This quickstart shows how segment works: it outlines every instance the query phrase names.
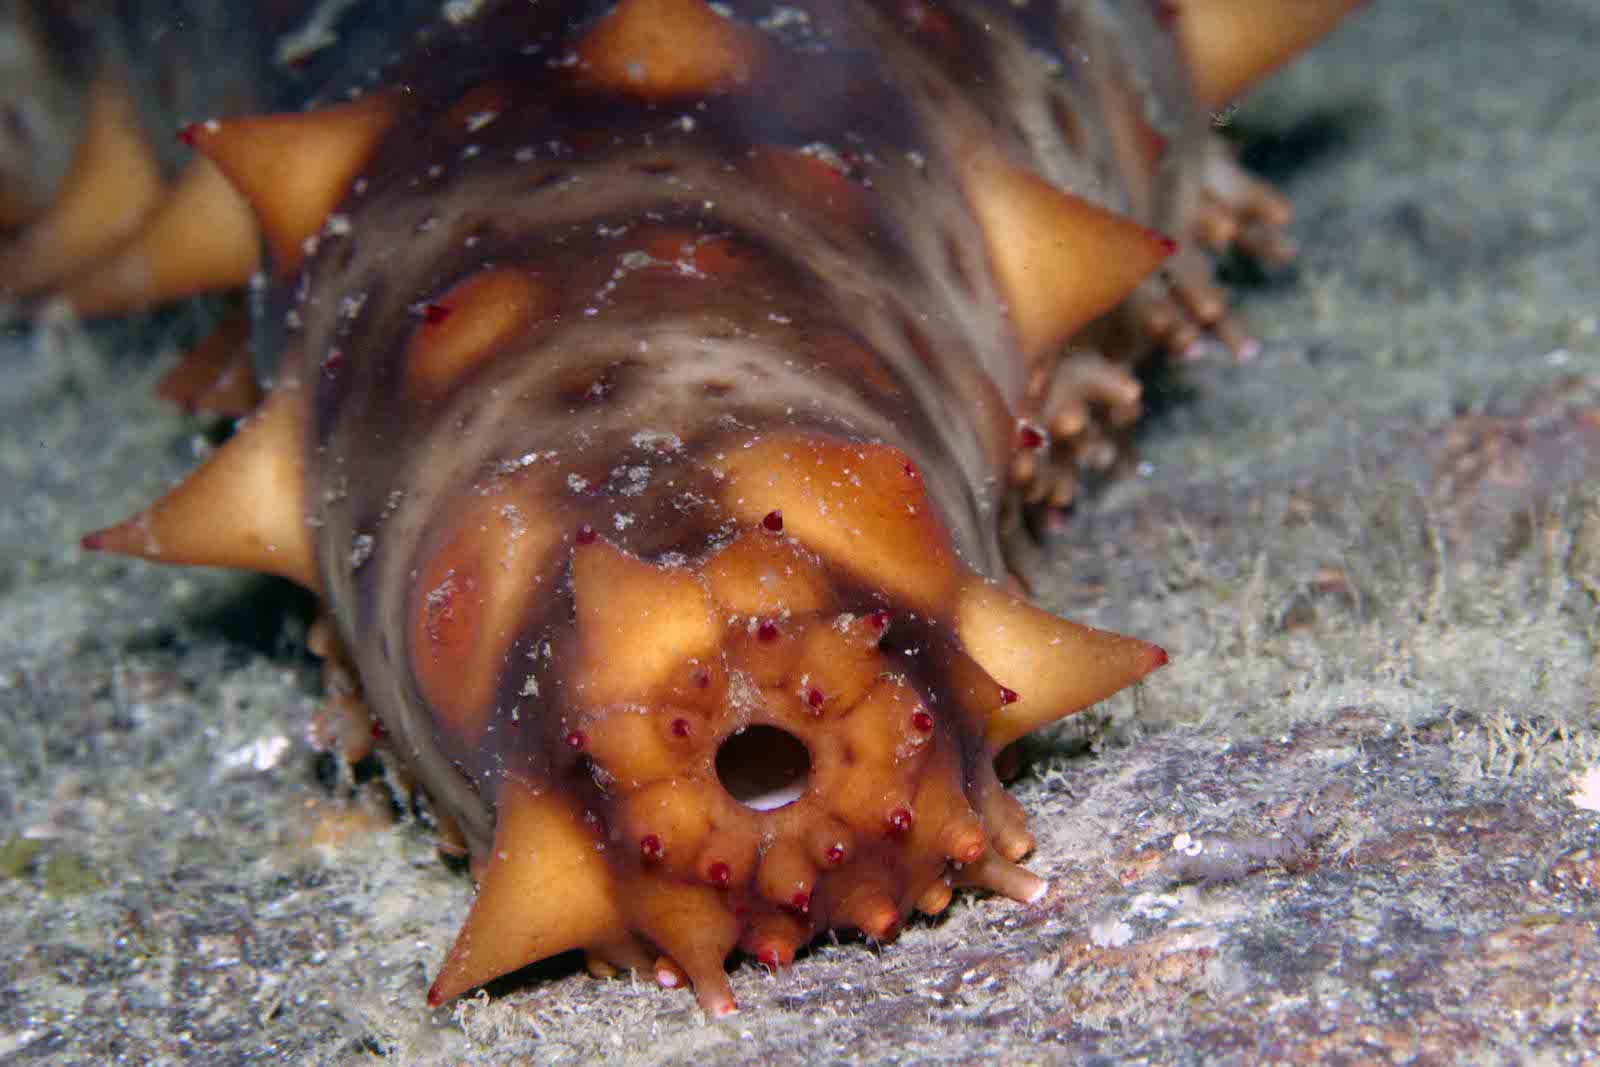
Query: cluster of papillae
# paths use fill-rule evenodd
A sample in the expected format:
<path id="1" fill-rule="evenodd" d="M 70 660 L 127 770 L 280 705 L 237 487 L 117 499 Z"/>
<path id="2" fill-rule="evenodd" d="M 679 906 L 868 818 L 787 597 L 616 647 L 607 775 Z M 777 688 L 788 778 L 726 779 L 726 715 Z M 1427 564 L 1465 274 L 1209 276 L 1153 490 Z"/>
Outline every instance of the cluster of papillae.
<path id="1" fill-rule="evenodd" d="M 706 1010 L 720 1015 L 734 1006 L 722 962 L 736 947 L 778 967 L 822 929 L 856 929 L 877 940 L 891 936 L 914 908 L 932 914 L 946 907 L 954 885 L 977 885 L 1026 902 L 1039 898 L 1046 883 L 1014 863 L 1033 847 L 1022 812 L 994 775 L 993 755 L 1023 733 L 1113 692 L 1166 661 L 1159 647 L 1069 623 L 1039 610 L 965 568 L 940 528 L 915 465 L 898 450 L 805 434 L 776 434 L 720 449 L 722 506 L 742 531 L 698 561 L 648 562 L 622 551 L 586 527 L 570 540 L 572 622 L 555 675 L 540 684 L 561 724 L 547 776 L 511 770 L 497 780 L 495 842 L 478 864 L 480 895 L 429 996 L 438 1002 L 553 952 L 583 947 L 596 967 L 643 970 L 669 986 L 689 980 Z M 1020 675 L 1017 691 L 996 678 Z"/>
<path id="2" fill-rule="evenodd" d="M 1031 902 L 1045 884 L 1012 862 L 1032 847 L 1020 813 L 995 778 L 985 736 L 991 715 L 1015 699 L 938 628 L 913 626 L 887 609 L 845 610 L 821 559 L 782 531 L 782 512 L 776 511 L 697 568 L 657 566 L 632 558 L 600 540 L 578 545 L 573 556 L 578 641 L 564 741 L 594 788 L 596 841 L 605 845 L 612 878 L 628 881 L 626 892 L 612 892 L 620 919 L 636 936 L 585 940 L 592 958 L 623 968 L 646 964 L 670 984 L 683 969 L 710 1010 L 732 1006 L 721 961 L 736 946 L 771 966 L 786 965 L 820 928 L 854 928 L 877 940 L 891 937 L 912 905 L 931 915 L 949 903 L 953 878 Z M 481 977 L 480 965 L 457 970 L 452 959 L 434 990 L 437 998 Z"/>

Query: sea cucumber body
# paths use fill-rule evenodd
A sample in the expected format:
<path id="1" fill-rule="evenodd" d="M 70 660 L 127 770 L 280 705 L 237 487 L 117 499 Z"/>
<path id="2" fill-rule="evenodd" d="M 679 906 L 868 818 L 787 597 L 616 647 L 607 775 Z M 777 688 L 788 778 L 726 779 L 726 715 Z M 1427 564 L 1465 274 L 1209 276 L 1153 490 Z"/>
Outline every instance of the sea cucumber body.
<path id="1" fill-rule="evenodd" d="M 332 733 L 351 760 L 378 746 L 427 796 L 445 846 L 468 854 L 480 891 L 428 995 L 436 1005 L 533 961 L 583 948 L 594 970 L 633 970 L 693 990 L 712 1015 L 735 1007 L 723 961 L 737 948 L 776 968 L 823 929 L 890 938 L 913 909 L 937 915 L 964 884 L 1034 903 L 1048 886 L 1017 864 L 1034 842 L 993 761 L 1016 738 L 1124 689 L 1167 661 L 1160 647 L 1056 619 L 1009 588 L 1000 528 L 1025 506 L 1060 513 L 1081 466 L 1105 470 L 1140 401 L 1125 361 L 1153 340 L 1180 351 L 1209 328 L 1241 354 L 1247 349 L 1201 254 L 1156 230 L 1283 255 L 1287 204 L 1229 163 L 1207 130 L 1204 102 L 1234 93 L 1336 20 L 1354 0 L 1257 1 L 1249 18 L 1224 0 L 1064 0 L 1051 4 L 874 0 L 709 4 L 701 0 L 492 0 L 445 6 L 437 22 L 398 34 L 393 62 L 358 69 L 301 114 L 223 118 L 184 130 L 200 154 L 128 247 L 65 294 L 102 310 L 237 280 L 251 271 L 255 367 L 266 397 L 223 450 L 145 513 L 86 538 L 84 545 L 168 562 L 245 567 L 285 576 L 321 594 L 326 617 L 311 641 L 328 666 Z M 233 372 L 197 356 L 181 394 L 201 398 Z M 98 123 L 85 143 L 145 156 L 114 122 Z M 123 98 L 113 88 L 94 96 L 102 118 Z"/>
<path id="2" fill-rule="evenodd" d="M 571 49 L 607 4 L 505 5 L 461 29 L 442 27 L 412 63 L 384 77 L 407 88 L 405 109 L 299 275 L 280 295 L 282 341 L 315 396 L 309 471 L 318 553 L 331 607 L 366 683 L 366 699 L 478 850 L 489 847 L 491 778 L 508 759 L 539 760 L 570 728 L 559 714 L 513 730 L 535 712 L 522 689 L 561 692 L 538 650 L 561 640 L 564 552 L 584 524 L 638 557 L 700 559 L 734 534 L 733 518 L 718 504 L 716 455 L 769 431 L 813 430 L 851 441 L 889 443 L 912 457 L 963 560 L 991 579 L 1004 575 L 995 522 L 1025 369 L 960 176 L 961 155 L 1000 136 L 1019 161 L 1115 207 L 1132 208 L 1103 113 L 1110 93 L 1181 126 L 1194 119 L 1160 64 L 1173 58 L 1140 4 L 1122 14 L 1144 25 L 1120 26 L 1102 4 L 1072 4 L 1026 23 L 1006 3 L 949 8 L 860 4 L 733 8 L 775 46 L 755 86 L 685 103 L 641 101 L 573 79 Z M 494 697 L 493 748 L 453 740 L 405 667 L 428 564 L 477 501 L 509 493 L 523 502 L 524 521 L 559 530 L 537 575 L 548 593 L 508 643 Z M 447 387 L 418 390 L 412 361 L 431 306 L 484 271 L 526 272 L 539 290 L 537 320 Z M 1062 59 L 1054 72 L 1041 48 L 1051 41 Z M 1068 113 L 1083 143 L 1063 142 Z"/>

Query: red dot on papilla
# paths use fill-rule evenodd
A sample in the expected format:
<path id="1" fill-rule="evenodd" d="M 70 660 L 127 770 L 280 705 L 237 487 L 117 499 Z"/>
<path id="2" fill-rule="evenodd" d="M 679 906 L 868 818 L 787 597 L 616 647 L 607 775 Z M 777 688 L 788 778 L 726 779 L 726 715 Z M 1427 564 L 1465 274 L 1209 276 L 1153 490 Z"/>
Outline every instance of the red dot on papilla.
<path id="1" fill-rule="evenodd" d="M 912 813 L 906 808 L 902 807 L 895 809 L 888 814 L 887 821 L 891 832 L 897 835 L 907 834 L 911 830 L 913 822 Z"/>
<path id="2" fill-rule="evenodd" d="M 928 733 L 933 730 L 935 723 L 932 715 L 925 711 L 917 711 L 912 714 L 911 721 L 913 728 L 922 733 Z"/>
<path id="3" fill-rule="evenodd" d="M 1037 449 L 1043 446 L 1046 440 L 1044 433 L 1037 427 L 1028 423 L 1023 423 L 1018 426 L 1017 437 L 1019 446 L 1025 449 Z"/>
<path id="4" fill-rule="evenodd" d="M 799 891 L 793 895 L 788 905 L 790 910 L 803 916 L 808 913 L 812 895 L 807 891 Z"/>
<path id="5" fill-rule="evenodd" d="M 845 859 L 846 851 L 844 847 L 838 843 L 829 847 L 826 852 L 826 858 L 830 864 L 836 864 L 840 863 Z"/>
<path id="6" fill-rule="evenodd" d="M 440 989 L 436 981 L 429 989 L 426 998 L 430 1007 L 438 1007 L 444 1002 L 444 998 Z"/>
<path id="7" fill-rule="evenodd" d="M 762 520 L 762 525 L 767 531 L 775 533 L 781 532 L 785 528 L 781 511 L 776 509 L 767 514 Z"/>
<path id="8" fill-rule="evenodd" d="M 370 735 L 373 740 L 381 740 L 387 737 L 388 731 L 380 721 L 373 720 L 370 726 Z"/>
<path id="9" fill-rule="evenodd" d="M 779 629 L 776 623 L 769 620 L 760 623 L 757 628 L 757 636 L 760 641 L 767 642 L 775 641 L 779 635 Z"/>
<path id="10" fill-rule="evenodd" d="M 595 530 L 590 524 L 584 524 L 579 526 L 575 536 L 577 543 L 581 545 L 593 544 L 597 539 L 597 535 Z"/>
<path id="11" fill-rule="evenodd" d="M 200 123 L 190 123 L 179 129 L 176 136 L 178 141 L 189 146 L 193 146 L 198 139 Z"/>
<path id="12" fill-rule="evenodd" d="M 903 466 L 904 473 L 911 479 L 918 479 L 920 475 L 915 463 L 907 462 Z"/>
<path id="13" fill-rule="evenodd" d="M 671 720 L 670 727 L 671 732 L 675 737 L 682 738 L 687 738 L 690 734 L 691 729 L 688 720 L 682 717 Z"/>
<path id="14" fill-rule="evenodd" d="M 583 730 L 572 730 L 566 735 L 565 739 L 567 746 L 575 750 L 580 750 L 586 747 L 589 739 Z"/>
<path id="15" fill-rule="evenodd" d="M 438 325 L 447 319 L 452 312 L 451 308 L 436 303 L 428 303 L 422 307 L 422 316 L 429 325 Z"/>
<path id="16" fill-rule="evenodd" d="M 815 687 L 809 687 L 806 691 L 805 698 L 808 705 L 812 710 L 820 710 L 825 701 L 825 696 L 819 688 Z"/>
<path id="17" fill-rule="evenodd" d="M 664 847 L 660 837 L 655 834 L 647 834 L 640 840 L 640 849 L 641 855 L 645 860 L 652 861 L 659 860 L 663 853 Z"/>
<path id="18" fill-rule="evenodd" d="M 727 863 L 718 861 L 711 864 L 708 870 L 708 880 L 718 888 L 727 888 L 731 883 L 731 869 Z"/>
<path id="19" fill-rule="evenodd" d="M 1009 705 L 1017 702 L 1020 698 L 1019 694 L 1015 691 L 1005 686 L 1000 686 L 1000 698 L 1002 706 Z"/>
<path id="20" fill-rule="evenodd" d="M 891 613 L 886 609 L 879 609 L 872 612 L 867 618 L 868 624 L 881 633 L 887 631 L 891 622 Z"/>

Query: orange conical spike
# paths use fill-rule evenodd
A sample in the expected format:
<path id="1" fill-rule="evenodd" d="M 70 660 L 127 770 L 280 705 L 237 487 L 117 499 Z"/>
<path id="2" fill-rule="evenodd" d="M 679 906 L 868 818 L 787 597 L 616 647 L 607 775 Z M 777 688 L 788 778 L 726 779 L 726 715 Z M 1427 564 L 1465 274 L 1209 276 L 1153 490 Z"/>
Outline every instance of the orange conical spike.
<path id="1" fill-rule="evenodd" d="M 594 835 L 564 798 L 540 791 L 520 779 L 506 778 L 500 784 L 496 800 L 498 819 L 494 843 L 470 912 L 428 993 L 428 1003 L 437 1006 L 485 982 L 536 961 L 578 947 L 600 944 L 615 936 L 620 920 L 614 904 L 610 872 Z"/>
<path id="2" fill-rule="evenodd" d="M 1176 5 L 1181 45 L 1190 67 L 1196 94 L 1207 108 L 1219 108 L 1333 29 L 1342 19 L 1367 0 L 1178 0 Z"/>
<path id="3" fill-rule="evenodd" d="M 122 83 L 108 78 L 98 81 L 91 90 L 90 111 L 82 143 L 53 205 L 0 254 L 0 289 L 20 296 L 42 289 L 111 251 L 133 234 L 158 201 L 161 188 L 160 167 L 139 126 L 135 107 Z"/>
<path id="4" fill-rule="evenodd" d="M 164 563 L 227 567 L 280 575 L 316 591 L 320 582 L 306 519 L 303 476 L 305 423 L 304 395 L 297 389 L 282 388 L 272 394 L 254 416 L 242 423 L 237 433 L 202 466 L 140 514 L 83 538 L 84 549 L 116 552 Z"/>
<path id="5" fill-rule="evenodd" d="M 258 266 L 260 240 L 252 210 L 212 162 L 201 157 L 190 162 L 170 193 L 140 231 L 107 262 L 68 282 L 63 294 L 83 316 L 121 313 L 201 293 L 237 288 L 245 285 Z"/>
<path id="6" fill-rule="evenodd" d="M 1089 706 L 1135 682 L 1167 662 L 1167 653 L 1159 647 L 1130 637 L 1099 630 L 1061 619 L 981 579 L 970 583 L 962 589 L 957 621 L 958 634 L 968 653 L 990 674 L 1015 687 L 1014 697 L 993 711 L 985 738 L 992 751 L 1001 748 L 1030 731 Z"/>
<path id="7" fill-rule="evenodd" d="M 398 117 L 400 107 L 394 93 L 374 92 L 346 104 L 307 113 L 252 116 L 195 124 L 183 136 L 217 165 L 255 210 L 273 257 L 273 269 L 280 278 L 293 272 L 303 260 L 306 240 L 316 234 Z"/>
<path id="8" fill-rule="evenodd" d="M 703 0 L 623 0 L 578 43 L 579 73 L 585 82 L 610 91 L 625 93 L 651 100 L 710 94 L 748 83 L 753 77 L 761 59 L 762 41 L 760 34 L 718 14 Z"/>
<path id="9" fill-rule="evenodd" d="M 1029 171 L 1010 164 L 985 147 L 971 153 L 964 166 L 965 186 L 978 216 L 1003 297 L 1007 303 L 1023 349 L 1030 359 L 1049 349 L 1120 302 L 1177 247 L 1173 241 L 1126 218 L 1060 190 Z"/>

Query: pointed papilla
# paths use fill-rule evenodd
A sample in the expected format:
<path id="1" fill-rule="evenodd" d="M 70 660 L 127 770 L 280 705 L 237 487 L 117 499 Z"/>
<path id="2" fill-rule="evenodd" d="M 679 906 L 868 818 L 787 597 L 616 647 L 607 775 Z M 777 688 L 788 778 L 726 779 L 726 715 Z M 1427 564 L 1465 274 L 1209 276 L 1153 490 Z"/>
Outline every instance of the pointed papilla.
<path id="1" fill-rule="evenodd" d="M 70 169 L 51 207 L 25 229 L 20 237 L 0 254 L 0 288 L 19 296 L 38 291 L 114 250 L 136 231 L 157 203 L 161 190 L 161 174 L 155 155 L 140 128 L 136 109 L 125 86 L 115 79 L 103 78 L 91 88 L 87 126 Z"/>
<path id="2" fill-rule="evenodd" d="M 198 124 L 185 131 L 185 138 L 216 164 L 254 209 L 273 257 L 273 269 L 279 278 L 293 274 L 304 258 L 306 240 L 318 232 L 399 116 L 397 96 L 375 91 L 346 104 L 310 112 L 241 117 Z"/>
<path id="3" fill-rule="evenodd" d="M 258 412 L 240 425 L 234 436 L 182 482 L 139 515 L 85 537 L 82 544 L 86 550 L 109 551 L 164 563 L 236 568 L 283 576 L 315 592 L 320 585 L 304 503 L 304 471 L 305 405 L 302 391 L 285 387 L 271 394 Z"/>
<path id="4" fill-rule="evenodd" d="M 430 1004 L 439 1005 L 499 976 L 570 949 L 602 943 L 614 936 L 621 922 L 614 901 L 610 873 L 597 840 L 564 798 L 540 791 L 520 779 L 506 778 L 500 783 L 496 799 L 497 821 L 494 843 L 470 912 L 427 995 Z"/>
<path id="5" fill-rule="evenodd" d="M 258 266 L 260 239 L 252 209 L 212 162 L 201 157 L 192 160 L 166 197 L 133 239 L 117 250 L 110 260 L 69 281 L 63 293 L 81 316 L 124 313 L 202 293 L 233 289 L 245 285 Z"/>
<path id="6" fill-rule="evenodd" d="M 1181 48 L 1188 62 L 1196 94 L 1207 109 L 1220 108 L 1332 30 L 1345 17 L 1367 0 L 1170 0 L 1176 11 Z"/>
<path id="7" fill-rule="evenodd" d="M 1085 708 L 1134 683 L 1168 661 L 1164 649 L 1135 638 L 1096 629 L 1059 618 L 986 581 L 972 581 L 961 592 L 957 626 L 961 643 L 985 671 L 1014 690 L 1014 697 L 993 710 L 986 734 L 987 746 L 995 751 L 1037 728 Z"/>
<path id="8" fill-rule="evenodd" d="M 1023 350 L 1031 358 L 1040 355 L 1119 303 L 1177 247 L 1173 241 L 1124 217 L 1062 191 L 1031 172 L 1007 162 L 988 148 L 971 151 L 964 163 L 964 181 L 979 220 L 1001 292 L 1015 324 Z"/>

